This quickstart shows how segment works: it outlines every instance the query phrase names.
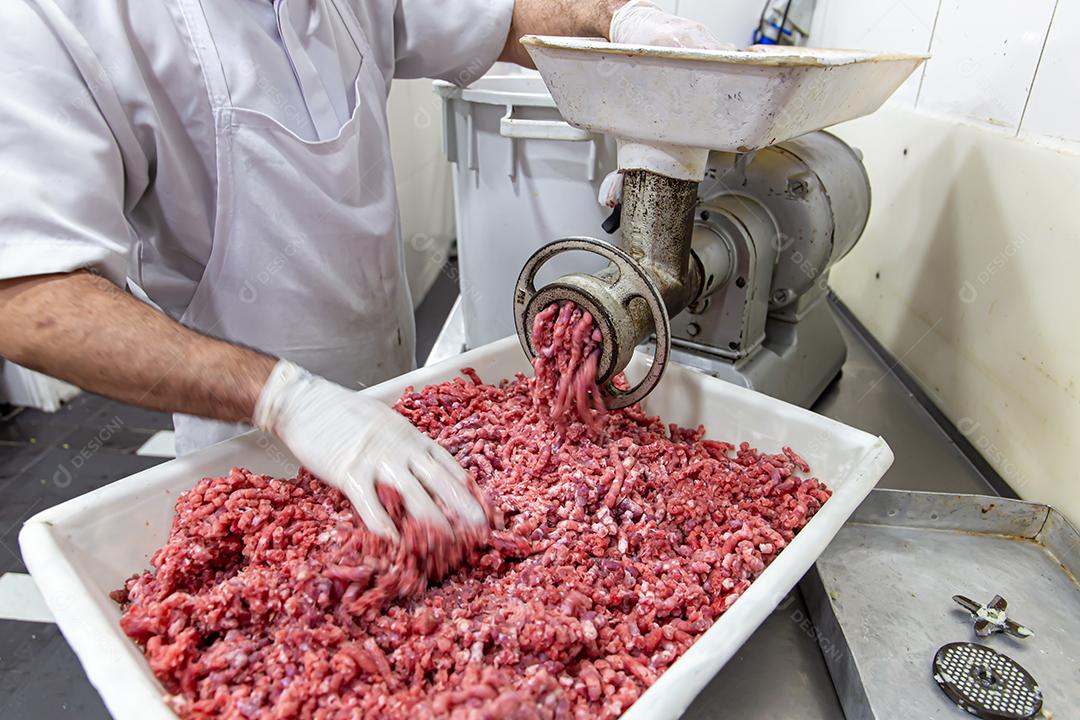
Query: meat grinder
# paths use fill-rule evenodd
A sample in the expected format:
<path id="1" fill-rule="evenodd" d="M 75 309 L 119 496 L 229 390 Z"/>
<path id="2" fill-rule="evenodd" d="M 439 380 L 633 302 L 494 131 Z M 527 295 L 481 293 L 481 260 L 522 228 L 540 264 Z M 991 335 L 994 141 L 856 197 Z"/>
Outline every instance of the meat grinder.
<path id="1" fill-rule="evenodd" d="M 839 371 L 847 349 L 825 298 L 829 269 L 855 246 L 866 225 L 870 206 L 870 184 L 858 152 L 820 128 L 874 111 L 924 58 L 916 56 L 862 54 L 846 63 L 832 65 L 828 52 L 789 48 L 770 52 L 672 50 L 624 46 L 579 39 L 525 38 L 525 42 L 566 121 L 575 126 L 616 135 L 623 182 L 620 246 L 589 237 L 562 238 L 541 248 L 524 265 L 515 288 L 514 307 L 518 335 L 526 352 L 532 357 L 531 330 L 535 315 L 552 303 L 572 301 L 591 313 L 603 337 L 598 375 L 609 408 L 625 407 L 643 399 L 657 384 L 671 360 L 799 405 L 810 406 Z M 577 250 L 602 256 L 609 264 L 598 272 L 569 274 L 537 289 L 535 276 L 552 257 Z M 620 390 L 612 382 L 643 343 L 655 356 L 645 377 Z"/>

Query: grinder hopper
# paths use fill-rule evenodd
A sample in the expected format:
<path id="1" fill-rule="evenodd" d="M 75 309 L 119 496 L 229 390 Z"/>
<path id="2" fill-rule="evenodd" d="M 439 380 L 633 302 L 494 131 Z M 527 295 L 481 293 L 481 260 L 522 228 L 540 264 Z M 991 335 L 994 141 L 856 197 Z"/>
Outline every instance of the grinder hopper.
<path id="1" fill-rule="evenodd" d="M 620 168 L 634 167 L 642 159 L 622 156 L 642 154 L 657 161 L 656 170 L 674 178 L 700 180 L 708 150 L 745 153 L 874 112 L 929 55 L 775 46 L 759 46 L 750 50 L 715 51 L 614 44 L 595 39 L 528 36 L 522 39 L 565 120 L 576 127 L 613 135 L 620 140 Z M 660 159 L 665 152 L 673 155 L 665 168 Z M 625 150 L 626 145 L 645 146 Z"/>

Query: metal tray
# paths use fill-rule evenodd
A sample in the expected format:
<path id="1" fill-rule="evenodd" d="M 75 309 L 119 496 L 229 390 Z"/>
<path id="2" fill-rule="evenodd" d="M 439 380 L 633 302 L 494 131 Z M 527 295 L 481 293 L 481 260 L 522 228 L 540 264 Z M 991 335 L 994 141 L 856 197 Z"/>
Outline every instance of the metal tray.
<path id="1" fill-rule="evenodd" d="M 959 719 L 972 717 L 956 707 L 935 684 L 930 667 L 937 648 L 953 641 L 978 642 L 1012 658 L 1029 671 L 1043 688 L 1044 708 L 1060 720 L 1080 716 L 1080 534 L 1058 511 L 1044 505 L 994 497 L 885 490 L 873 490 L 800 584 L 827 664 L 848 720 L 903 718 Z M 977 638 L 970 615 L 951 600 L 956 593 L 985 604 L 998 594 L 1007 599 L 1009 616 L 1034 631 L 1034 636 L 1020 641 L 1000 634 Z"/>

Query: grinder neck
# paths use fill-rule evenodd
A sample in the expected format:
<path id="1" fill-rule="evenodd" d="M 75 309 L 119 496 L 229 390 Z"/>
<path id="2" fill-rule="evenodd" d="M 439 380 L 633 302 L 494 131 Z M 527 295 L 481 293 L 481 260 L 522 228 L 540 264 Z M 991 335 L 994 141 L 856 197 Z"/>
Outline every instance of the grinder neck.
<path id="1" fill-rule="evenodd" d="M 673 178 L 646 170 L 624 171 L 622 219 L 622 247 L 653 279 L 662 296 L 669 318 L 679 314 L 699 294 L 702 278 L 697 265 L 691 261 L 691 245 L 699 182 Z M 647 328 L 639 341 L 649 333 Z"/>

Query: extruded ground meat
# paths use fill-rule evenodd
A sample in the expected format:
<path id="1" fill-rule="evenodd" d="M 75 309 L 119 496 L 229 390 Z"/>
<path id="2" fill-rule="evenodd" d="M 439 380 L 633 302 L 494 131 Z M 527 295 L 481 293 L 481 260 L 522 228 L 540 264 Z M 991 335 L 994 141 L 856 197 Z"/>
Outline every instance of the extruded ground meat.
<path id="1" fill-rule="evenodd" d="M 226 478 L 207 478 L 179 499 L 169 542 L 153 558 L 154 571 L 132 578 L 115 597 L 125 605 L 121 626 L 142 648 L 155 674 L 170 692 L 172 706 L 184 718 L 401 718 L 600 719 L 617 717 L 729 607 L 831 495 L 792 449 L 772 454 L 705 438 L 703 430 L 669 426 L 635 407 L 604 413 L 595 390 L 595 367 L 568 382 L 561 375 L 564 350 L 589 359 L 584 315 L 562 309 L 543 316 L 540 339 L 556 338 L 559 323 L 571 338 L 537 361 L 538 380 L 522 376 L 490 386 L 468 368 L 462 378 L 404 394 L 395 409 L 456 456 L 488 497 L 498 529 L 471 545 L 438 546 L 443 540 L 410 525 L 398 497 L 384 497 L 408 541 L 392 549 L 366 531 L 345 498 L 304 471 L 290 481 L 261 477 L 236 468 Z M 583 387 L 585 416 L 558 408 L 569 396 L 580 411 Z"/>
<path id="2" fill-rule="evenodd" d="M 591 315 L 570 302 L 560 305 L 552 304 L 538 314 L 533 326 L 532 341 L 538 355 L 534 361 L 535 381 L 533 393 L 539 407 L 549 407 L 549 418 L 563 428 L 569 409 L 594 432 L 606 411 L 596 381 L 602 336 L 596 327 Z"/>

